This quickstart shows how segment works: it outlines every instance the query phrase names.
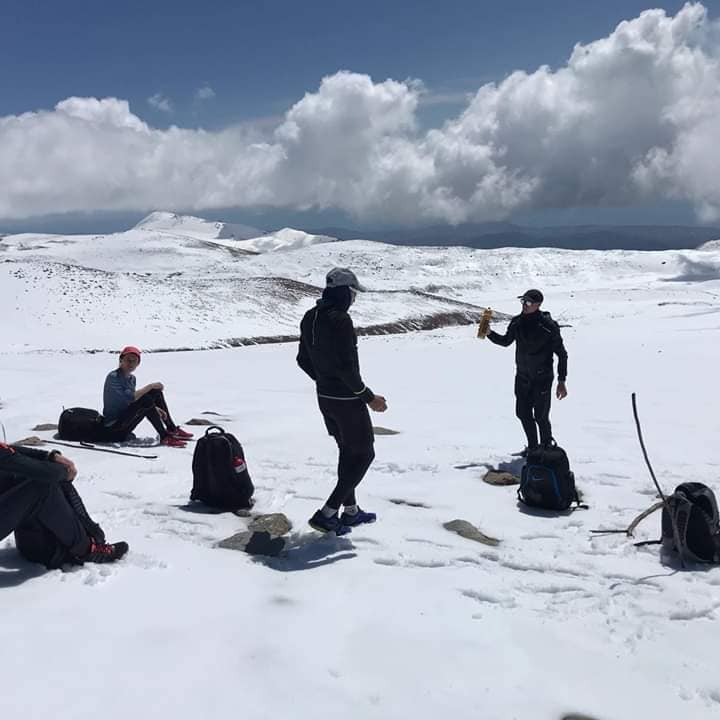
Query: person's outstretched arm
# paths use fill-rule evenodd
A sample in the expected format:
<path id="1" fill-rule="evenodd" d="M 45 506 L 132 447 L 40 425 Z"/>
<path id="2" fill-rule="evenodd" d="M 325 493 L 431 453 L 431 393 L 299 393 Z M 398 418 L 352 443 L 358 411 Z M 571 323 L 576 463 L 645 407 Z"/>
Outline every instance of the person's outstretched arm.
<path id="1" fill-rule="evenodd" d="M 513 318 L 510 323 L 505 334 L 501 335 L 492 330 L 489 331 L 486 336 L 488 340 L 497 345 L 505 347 L 509 346 L 515 341 L 516 337 L 517 320 Z"/>
<path id="2" fill-rule="evenodd" d="M 46 451 L 35 448 L 18 445 L 11 445 L 12 449 L 20 454 L 36 460 L 55 462 L 60 464 L 66 467 L 69 481 L 72 482 L 77 475 L 77 469 L 73 462 L 67 458 L 58 450 Z"/>

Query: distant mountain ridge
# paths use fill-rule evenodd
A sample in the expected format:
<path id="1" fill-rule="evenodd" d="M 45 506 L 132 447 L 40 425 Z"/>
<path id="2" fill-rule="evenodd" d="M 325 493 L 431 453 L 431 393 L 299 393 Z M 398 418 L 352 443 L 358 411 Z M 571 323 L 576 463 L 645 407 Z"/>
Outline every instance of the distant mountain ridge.
<path id="1" fill-rule="evenodd" d="M 148 215 L 135 225 L 135 229 L 150 230 L 175 233 L 187 236 L 198 236 L 219 239 L 237 240 L 242 241 L 265 234 L 262 230 L 249 226 L 238 224 L 207 220 L 199 217 L 162 211 L 154 211 Z"/>
<path id="2" fill-rule="evenodd" d="M 509 315 L 517 311 L 516 295 L 528 287 L 541 287 L 556 317 L 566 323 L 573 320 L 571 303 L 556 303 L 561 294 L 600 284 L 604 290 L 635 293 L 640 276 L 645 284 L 662 283 L 664 296 L 685 304 L 684 293 L 690 283 L 712 283 L 720 279 L 720 243 L 711 241 L 698 250 L 674 250 L 653 253 L 628 251 L 586 252 L 552 248 L 477 249 L 462 247 L 403 246 L 363 240 L 334 242 L 331 235 L 319 235 L 289 228 L 243 240 L 219 236 L 230 232 L 223 223 L 171 213 L 154 213 L 129 230 L 103 235 L 17 234 L 0 238 L 0 300 L 3 310 L 3 352 L 72 351 L 114 351 L 130 342 L 146 349 L 171 350 L 234 346 L 294 338 L 303 313 L 316 302 L 325 284 L 325 273 L 333 266 L 353 267 L 369 290 L 352 309 L 356 325 L 368 333 L 390 333 L 474 322 L 486 305 Z M 641 312 L 630 302 L 628 311 Z"/>
<path id="3" fill-rule="evenodd" d="M 694 249 L 705 243 L 720 239 L 720 227 L 696 226 L 675 226 L 633 225 L 621 226 L 599 225 L 545 227 L 532 227 L 517 225 L 509 222 L 464 223 L 455 227 L 439 225 L 411 229 L 382 231 L 364 231 L 338 227 L 305 230 L 309 233 L 334 236 L 341 240 L 360 239 L 379 241 L 397 245 L 432 246 L 460 246 L 482 249 L 491 249 L 505 247 L 549 247 L 582 250 L 671 250 Z"/>

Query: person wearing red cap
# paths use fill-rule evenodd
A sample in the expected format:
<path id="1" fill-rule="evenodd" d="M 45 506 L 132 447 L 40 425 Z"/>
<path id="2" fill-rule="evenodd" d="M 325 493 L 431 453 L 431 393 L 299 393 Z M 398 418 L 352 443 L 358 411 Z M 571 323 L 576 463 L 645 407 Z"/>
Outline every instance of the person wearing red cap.
<path id="1" fill-rule="evenodd" d="M 541 445 L 546 446 L 553 442 L 550 419 L 551 393 L 554 378 L 553 355 L 558 356 L 558 379 L 556 396 L 560 401 L 567 396 L 566 378 L 568 357 L 561 335 L 559 326 L 549 313 L 539 310 L 544 298 L 539 289 L 530 289 L 517 298 L 522 302 L 522 313 L 512 318 L 504 336 L 490 330 L 486 336 L 489 341 L 497 345 L 506 347 L 515 342 L 516 346 L 516 376 L 515 380 L 516 414 L 522 425 L 527 439 L 527 452 Z"/>
<path id="2" fill-rule="evenodd" d="M 104 406 L 103 411 L 104 423 L 96 439 L 101 442 L 122 442 L 128 439 L 135 428 L 144 419 L 149 419 L 159 436 L 161 444 L 173 447 L 186 447 L 186 440 L 194 436 L 175 424 L 171 417 L 163 392 L 164 388 L 163 383 L 155 382 L 136 389 L 136 379 L 133 373 L 141 362 L 141 352 L 136 346 L 127 346 L 120 352 L 118 368 L 108 374 L 105 381 L 103 394 Z"/>

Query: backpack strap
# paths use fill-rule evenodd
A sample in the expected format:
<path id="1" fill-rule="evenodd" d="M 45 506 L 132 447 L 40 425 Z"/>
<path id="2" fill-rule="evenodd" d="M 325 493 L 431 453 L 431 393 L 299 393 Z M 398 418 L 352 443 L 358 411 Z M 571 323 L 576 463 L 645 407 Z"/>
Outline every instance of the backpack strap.
<path id="1" fill-rule="evenodd" d="M 575 487 L 574 494 L 574 501 L 576 504 L 574 508 L 572 508 L 573 511 L 579 509 L 584 509 L 589 510 L 589 505 L 580 502 L 579 495 Z"/>
<path id="2" fill-rule="evenodd" d="M 219 426 L 215 425 L 211 425 L 213 426 L 208 427 L 205 433 L 205 436 L 208 436 L 212 434 L 225 434 L 225 432 L 223 428 Z M 214 433 L 216 432 L 211 433 L 213 430 L 218 432 Z"/>
<path id="3" fill-rule="evenodd" d="M 628 537 L 632 537 L 634 531 L 640 522 L 654 512 L 664 506 L 663 502 L 659 501 L 638 515 L 630 524 L 626 529 L 600 530 L 591 530 L 591 533 L 596 534 L 618 534 L 622 533 L 627 535 Z"/>

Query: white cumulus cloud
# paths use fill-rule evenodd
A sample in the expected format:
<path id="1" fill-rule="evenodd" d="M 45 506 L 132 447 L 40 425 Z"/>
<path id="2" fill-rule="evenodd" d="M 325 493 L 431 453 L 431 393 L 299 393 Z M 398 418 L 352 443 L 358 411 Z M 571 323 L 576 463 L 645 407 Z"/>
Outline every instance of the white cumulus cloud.
<path id="1" fill-rule="evenodd" d="M 206 84 L 196 90 L 195 95 L 196 100 L 210 100 L 215 98 L 216 94 L 212 87 Z"/>
<path id="2" fill-rule="evenodd" d="M 172 104 L 169 98 L 165 97 L 160 93 L 156 93 L 147 99 L 148 104 L 157 110 L 168 113 L 172 112 Z"/>
<path id="3" fill-rule="evenodd" d="M 628 205 L 646 200 L 680 199 L 692 202 L 703 219 L 720 219 L 720 32 L 701 4 L 688 2 L 675 16 L 653 9 L 620 24 L 609 36 L 573 49 L 565 66 L 511 74 L 503 82 L 482 85 L 458 115 L 430 131 L 419 130 L 416 111 L 427 94 L 420 81 L 374 81 L 366 75 L 343 71 L 323 79 L 318 89 L 296 102 L 273 128 L 252 129 L 241 126 L 215 132 L 177 128 L 155 129 L 131 112 L 127 102 L 118 99 L 68 98 L 51 110 L 0 118 L 0 217 L 21 217 L 66 211 L 172 209 L 265 205 L 299 208 L 338 208 L 364 218 L 412 222 L 434 220 L 455 222 L 501 218 L 516 210 L 549 207 Z"/>

